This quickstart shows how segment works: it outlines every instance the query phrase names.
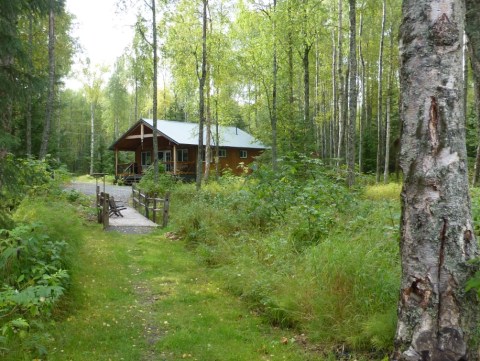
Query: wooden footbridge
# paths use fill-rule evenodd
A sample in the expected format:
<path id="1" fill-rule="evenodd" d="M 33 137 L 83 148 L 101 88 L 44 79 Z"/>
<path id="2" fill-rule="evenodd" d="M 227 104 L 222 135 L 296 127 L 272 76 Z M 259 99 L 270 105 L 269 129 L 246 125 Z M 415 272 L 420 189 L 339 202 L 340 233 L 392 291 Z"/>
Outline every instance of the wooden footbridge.
<path id="1" fill-rule="evenodd" d="M 125 233 L 148 233 L 160 226 L 166 227 L 168 223 L 170 198 L 168 193 L 164 198 L 153 197 L 149 197 L 134 186 L 132 188 L 133 207 L 125 203 L 116 201 L 114 197 L 105 192 L 100 192 L 100 186 L 96 184 L 96 205 L 98 213 L 98 222 L 103 224 L 105 230 L 113 230 Z M 161 224 L 157 224 L 157 219 Z"/>

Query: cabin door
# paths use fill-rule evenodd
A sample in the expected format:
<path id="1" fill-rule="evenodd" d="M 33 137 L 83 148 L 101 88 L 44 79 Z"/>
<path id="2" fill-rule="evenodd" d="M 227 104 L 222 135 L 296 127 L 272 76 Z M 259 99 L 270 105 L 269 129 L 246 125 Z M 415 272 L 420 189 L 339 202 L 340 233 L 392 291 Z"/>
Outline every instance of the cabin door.
<path id="1" fill-rule="evenodd" d="M 164 150 L 158 152 L 158 160 L 165 165 L 165 169 L 167 172 L 171 172 L 173 169 L 172 159 L 172 155 L 171 150 Z"/>

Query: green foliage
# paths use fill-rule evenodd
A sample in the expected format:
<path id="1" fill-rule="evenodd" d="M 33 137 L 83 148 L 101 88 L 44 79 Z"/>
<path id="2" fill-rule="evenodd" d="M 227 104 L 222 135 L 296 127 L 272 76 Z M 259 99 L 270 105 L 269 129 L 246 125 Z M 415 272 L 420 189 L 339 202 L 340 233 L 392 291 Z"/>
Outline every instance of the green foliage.
<path id="1" fill-rule="evenodd" d="M 161 164 L 159 168 L 158 180 L 155 183 L 154 176 L 154 171 L 153 166 L 149 167 L 144 173 L 143 177 L 139 183 L 139 188 L 143 191 L 150 195 L 156 194 L 160 196 L 164 194 L 173 190 L 176 186 L 179 181 L 170 174 L 165 172 L 164 166 Z"/>
<path id="2" fill-rule="evenodd" d="M 50 189 L 50 185 L 52 181 L 52 169 L 48 163 L 48 159 L 44 161 L 39 161 L 29 158 L 19 158 L 15 157 L 11 154 L 7 154 L 4 158 L 0 159 L 0 227 L 3 228 L 11 227 L 13 224 L 10 218 L 13 210 L 17 207 L 24 197 L 30 193 L 39 191 L 42 189 Z"/>
<path id="3" fill-rule="evenodd" d="M 387 353 L 392 343 L 395 326 L 391 310 L 396 308 L 399 283 L 398 229 L 399 211 L 398 198 L 399 186 L 369 187 L 366 191 L 346 190 L 343 179 L 319 161 L 299 154 L 291 154 L 280 161 L 276 173 L 262 166 L 246 178 L 226 178 L 217 183 L 210 183 L 197 193 L 191 185 L 181 186 L 173 192 L 172 217 L 177 229 L 202 262 L 216 271 L 230 291 L 241 298 L 254 312 L 263 316 L 266 321 L 276 326 L 298 328 L 306 331 L 311 339 L 323 343 L 343 343 L 356 350 L 374 349 Z"/>
<path id="4" fill-rule="evenodd" d="M 26 338 L 32 323 L 36 318 L 49 316 L 55 304 L 63 294 L 69 283 L 69 274 L 65 269 L 64 259 L 68 247 L 66 241 L 56 241 L 39 232 L 37 224 L 27 226 L 19 226 L 11 230 L 0 230 L 0 276 L 3 280 L 0 289 L 0 304 L 1 334 L 6 345 L 15 341 L 16 336 L 22 340 Z"/>
<path id="5" fill-rule="evenodd" d="M 43 331 L 44 323 L 51 315 L 70 284 L 70 270 L 74 263 L 75 256 L 82 237 L 82 226 L 77 213 L 85 208 L 84 197 L 74 192 L 63 192 L 59 187 L 69 176 L 65 169 L 48 159 L 42 162 L 30 160 L 16 160 L 12 157 L 3 162 L 4 169 L 17 170 L 19 177 L 15 180 L 8 179 L 7 187 L 2 188 L 2 196 L 10 202 L 13 213 L 11 220 L 16 222 L 17 226 L 0 230 L 0 298 L 0 354 L 5 355 L 18 350 L 24 350 L 34 357 L 44 356 L 46 352 L 45 344 L 49 341 L 49 335 Z"/>

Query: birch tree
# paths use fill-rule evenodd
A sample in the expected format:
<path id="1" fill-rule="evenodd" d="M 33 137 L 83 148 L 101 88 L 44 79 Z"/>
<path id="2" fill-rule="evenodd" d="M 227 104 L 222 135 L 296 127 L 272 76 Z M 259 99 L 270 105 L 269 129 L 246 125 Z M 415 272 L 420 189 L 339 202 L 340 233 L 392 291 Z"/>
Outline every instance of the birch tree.
<path id="1" fill-rule="evenodd" d="M 95 140 L 96 135 L 95 131 L 96 125 L 96 111 L 101 95 L 103 80 L 103 76 L 108 69 L 104 67 L 94 67 L 90 65 L 90 61 L 87 57 L 87 67 L 83 71 L 85 78 L 84 89 L 90 108 L 90 165 L 89 170 L 91 175 L 94 171 Z"/>
<path id="2" fill-rule="evenodd" d="M 386 17 L 386 0 L 383 0 L 382 23 L 381 27 L 380 42 L 379 52 L 378 67 L 378 84 L 377 107 L 377 150 L 376 173 L 376 182 L 378 183 L 380 180 L 381 167 L 383 138 L 383 129 L 382 125 L 383 113 L 382 107 L 383 101 L 382 97 L 383 95 L 383 60 L 384 44 L 384 40 Z"/>
<path id="3" fill-rule="evenodd" d="M 201 68 L 197 75 L 199 82 L 199 123 L 198 146 L 196 170 L 196 189 L 200 191 L 203 176 L 202 167 L 202 160 L 204 137 L 205 111 L 205 84 L 207 76 L 207 12 L 208 0 L 202 0 L 202 47 Z"/>
<path id="4" fill-rule="evenodd" d="M 153 127 L 153 156 L 154 178 L 154 182 L 157 182 L 159 177 L 158 168 L 158 139 L 157 118 L 158 106 L 157 108 L 158 100 L 158 95 L 157 91 L 158 81 L 158 67 L 157 44 L 157 32 L 156 11 L 156 7 L 155 0 L 151 0 L 150 8 L 152 13 L 152 41 L 153 63 L 153 73 L 152 77 L 153 87 L 153 121 L 152 119 Z"/>
<path id="5" fill-rule="evenodd" d="M 347 160 L 348 174 L 347 179 L 347 183 L 349 187 L 353 186 L 355 182 L 355 153 L 356 149 L 355 144 L 356 127 L 357 105 L 357 81 L 356 83 L 357 73 L 356 46 L 356 0 L 349 0 L 350 37 L 349 48 L 349 89 L 348 93 L 349 103 L 349 114 L 348 135 Z"/>
<path id="6" fill-rule="evenodd" d="M 462 56 L 465 10 L 465 3 L 461 0 L 403 0 L 403 23 L 400 30 L 401 40 L 401 115 L 402 119 L 401 164 L 404 174 L 404 184 L 402 192 L 401 253 L 402 272 L 394 360 L 479 360 L 473 341 L 473 334 L 478 322 L 478 301 L 474 294 L 465 292 L 465 281 L 470 277 L 472 270 L 468 262 L 477 256 L 477 248 L 471 215 L 468 187 L 464 122 L 463 81 Z"/>

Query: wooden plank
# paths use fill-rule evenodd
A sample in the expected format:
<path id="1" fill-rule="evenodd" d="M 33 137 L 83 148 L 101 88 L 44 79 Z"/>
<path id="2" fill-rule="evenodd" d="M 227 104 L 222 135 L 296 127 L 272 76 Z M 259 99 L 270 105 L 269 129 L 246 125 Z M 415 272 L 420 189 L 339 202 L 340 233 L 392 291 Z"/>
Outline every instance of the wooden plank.
<path id="1" fill-rule="evenodd" d="M 104 230 L 108 228 L 109 224 L 109 195 L 108 193 L 104 193 L 103 202 L 103 210 L 102 214 L 103 224 L 103 228 Z"/>
<path id="2" fill-rule="evenodd" d="M 169 210 L 170 196 L 170 192 L 167 192 L 165 196 L 164 206 L 163 213 L 163 218 L 162 227 L 166 227 L 168 225 L 169 215 Z"/>

